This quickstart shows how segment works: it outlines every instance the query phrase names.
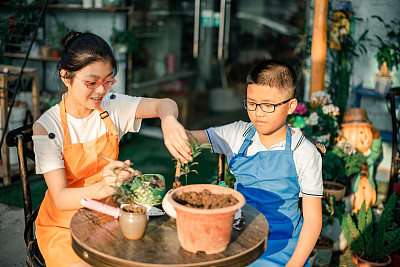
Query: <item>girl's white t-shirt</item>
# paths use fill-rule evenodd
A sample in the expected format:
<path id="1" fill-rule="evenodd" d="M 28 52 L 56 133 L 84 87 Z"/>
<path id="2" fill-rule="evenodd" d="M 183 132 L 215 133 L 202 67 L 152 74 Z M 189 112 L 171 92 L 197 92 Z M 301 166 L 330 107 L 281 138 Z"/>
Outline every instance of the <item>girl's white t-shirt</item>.
<path id="1" fill-rule="evenodd" d="M 314 144 L 302 137 L 303 135 L 300 129 L 296 128 L 292 128 L 293 131 L 291 148 L 293 152 L 293 156 L 296 169 L 298 176 L 299 185 L 301 190 L 299 196 L 305 195 L 315 197 L 322 197 L 323 191 L 322 168 L 322 158 Z M 210 143 L 212 152 L 225 154 L 228 162 L 237 154 L 250 128 L 253 124 L 248 122 L 238 121 L 227 125 L 216 127 L 212 127 L 206 130 L 207 135 Z M 258 132 L 256 132 L 253 137 L 247 151 L 247 155 L 251 156 L 260 151 L 280 150 L 284 150 L 285 148 L 286 141 L 280 142 L 268 149 L 263 145 L 259 137 Z"/>
<path id="2" fill-rule="evenodd" d="M 64 168 L 63 153 L 63 147 L 64 141 L 60 115 L 60 109 L 58 104 L 45 111 L 36 122 L 41 124 L 47 131 L 49 135 L 35 135 L 32 137 L 34 144 L 35 160 L 36 174 L 42 174 L 60 168 Z M 141 119 L 135 119 L 136 110 L 142 98 L 114 93 L 115 99 L 110 98 L 111 94 L 106 95 L 101 104 L 102 111 L 107 111 L 118 133 L 118 141 L 120 141 L 123 135 L 129 132 L 138 132 L 141 125 Z M 71 143 L 82 143 L 91 141 L 106 133 L 107 129 L 99 114 L 99 110 L 94 110 L 89 116 L 83 119 L 79 119 L 67 114 L 68 127 L 70 135 L 70 139 Z"/>

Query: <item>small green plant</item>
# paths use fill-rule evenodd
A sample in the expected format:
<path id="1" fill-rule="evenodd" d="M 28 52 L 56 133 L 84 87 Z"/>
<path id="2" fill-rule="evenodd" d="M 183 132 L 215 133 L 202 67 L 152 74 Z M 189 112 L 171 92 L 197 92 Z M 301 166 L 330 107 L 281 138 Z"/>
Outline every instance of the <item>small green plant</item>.
<path id="1" fill-rule="evenodd" d="M 336 199 L 334 195 L 330 195 L 329 197 L 325 198 L 322 199 L 322 208 L 323 222 L 323 226 L 325 226 L 329 224 L 333 224 L 334 218 L 337 218 L 342 217 L 346 209 L 344 201 L 336 201 Z"/>
<path id="2" fill-rule="evenodd" d="M 132 54 L 139 46 L 139 43 L 133 32 L 128 30 L 122 31 L 115 30 L 115 34 L 111 38 L 112 43 L 115 45 L 115 49 L 119 50 L 119 52 L 124 52 L 128 54 Z"/>
<path id="3" fill-rule="evenodd" d="M 388 200 L 379 221 L 376 220 L 370 208 L 366 209 L 365 202 L 359 211 L 355 213 L 346 215 L 348 216 L 342 219 L 342 229 L 347 240 L 350 246 L 350 249 L 362 259 L 372 262 L 385 262 L 387 256 L 400 247 L 400 229 L 387 230 L 394 209 L 397 197 L 395 194 L 392 194 Z"/>
<path id="4" fill-rule="evenodd" d="M 165 194 L 165 180 L 163 176 L 159 174 L 143 174 L 139 171 L 134 169 L 127 165 L 125 168 L 114 170 L 114 174 L 118 177 L 119 173 L 124 170 L 128 170 L 131 174 L 127 177 L 121 181 L 121 184 L 116 184 L 112 187 L 117 191 L 108 198 L 113 198 L 117 203 L 122 204 L 128 203 L 129 204 L 138 203 L 136 204 L 153 205 L 160 205 Z"/>
<path id="5" fill-rule="evenodd" d="M 193 142 L 188 141 L 191 149 L 191 153 L 193 160 L 193 161 L 187 163 L 183 163 L 178 159 L 172 159 L 176 161 L 175 165 L 176 167 L 179 161 L 180 166 L 180 170 L 179 177 L 183 175 L 185 176 L 185 183 L 187 186 L 188 182 L 188 174 L 190 173 L 194 173 L 198 174 L 197 170 L 192 169 L 192 167 L 198 164 L 198 162 L 195 162 L 194 159 L 201 154 L 201 150 L 203 149 L 207 149 L 211 148 L 209 143 L 199 144 L 197 139 L 193 137 Z"/>
<path id="6" fill-rule="evenodd" d="M 397 69 L 400 62 L 400 21 L 392 20 L 390 24 L 386 23 L 381 17 L 377 16 L 372 16 L 372 18 L 376 18 L 382 23 L 385 28 L 387 32 L 387 37 L 384 41 L 380 36 L 376 35 L 375 36 L 379 44 L 377 45 L 378 51 L 375 56 L 377 61 L 380 66 L 385 62 L 387 63 L 387 66 L 390 70 L 394 65 Z"/>

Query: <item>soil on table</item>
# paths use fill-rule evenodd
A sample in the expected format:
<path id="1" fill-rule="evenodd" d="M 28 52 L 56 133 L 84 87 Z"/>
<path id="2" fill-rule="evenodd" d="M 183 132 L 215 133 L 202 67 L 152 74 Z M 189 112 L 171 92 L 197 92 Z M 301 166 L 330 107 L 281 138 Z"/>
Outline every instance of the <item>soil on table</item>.
<path id="1" fill-rule="evenodd" d="M 175 201 L 183 205 L 196 208 L 208 209 L 212 209 L 228 207 L 236 204 L 238 201 L 233 195 L 229 194 L 213 194 L 210 190 L 206 189 L 199 193 L 197 192 L 183 192 Z"/>

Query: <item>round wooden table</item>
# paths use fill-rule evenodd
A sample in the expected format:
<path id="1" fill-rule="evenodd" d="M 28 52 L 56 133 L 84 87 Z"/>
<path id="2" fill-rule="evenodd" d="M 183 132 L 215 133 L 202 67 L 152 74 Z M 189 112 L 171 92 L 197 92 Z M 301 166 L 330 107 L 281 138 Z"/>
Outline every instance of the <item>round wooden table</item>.
<path id="1" fill-rule="evenodd" d="M 72 246 L 77 255 L 87 262 L 95 266 L 245 266 L 251 263 L 261 256 L 266 248 L 267 237 L 269 230 L 268 222 L 262 214 L 247 203 L 242 209 L 245 219 L 245 227 L 240 231 L 233 229 L 230 243 L 224 252 L 217 254 L 207 255 L 203 253 L 190 253 L 181 248 L 177 235 L 175 219 L 171 218 L 167 215 L 151 217 L 144 237 L 139 240 L 129 240 L 124 237 L 120 229 L 118 220 L 113 217 L 85 208 L 81 209 L 73 216 L 70 227 L 72 238 Z"/>

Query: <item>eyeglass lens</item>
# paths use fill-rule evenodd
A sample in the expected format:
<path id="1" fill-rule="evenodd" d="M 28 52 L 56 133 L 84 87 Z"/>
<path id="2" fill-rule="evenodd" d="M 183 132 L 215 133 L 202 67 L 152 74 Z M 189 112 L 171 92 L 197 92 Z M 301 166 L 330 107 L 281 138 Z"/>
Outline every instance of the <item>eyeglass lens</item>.
<path id="1" fill-rule="evenodd" d="M 253 103 L 255 102 L 243 101 L 245 109 L 249 110 L 250 111 L 255 111 L 258 105 L 259 107 L 260 105 L 260 109 L 265 112 L 270 113 L 274 112 L 275 108 L 275 106 L 271 104 L 263 103 L 259 104 Z"/>
<path id="2" fill-rule="evenodd" d="M 92 82 L 88 82 L 87 84 L 87 87 L 90 89 L 95 89 L 99 87 L 99 86 L 103 84 L 104 87 L 110 87 L 114 85 L 116 81 L 115 79 L 110 79 L 112 80 L 108 80 L 104 82 L 96 81 Z"/>

